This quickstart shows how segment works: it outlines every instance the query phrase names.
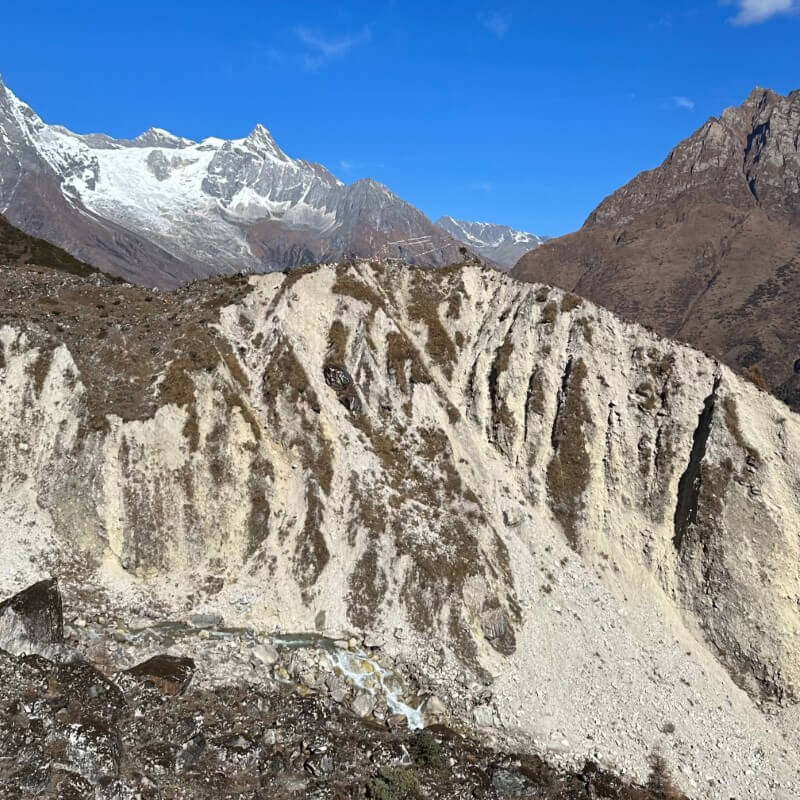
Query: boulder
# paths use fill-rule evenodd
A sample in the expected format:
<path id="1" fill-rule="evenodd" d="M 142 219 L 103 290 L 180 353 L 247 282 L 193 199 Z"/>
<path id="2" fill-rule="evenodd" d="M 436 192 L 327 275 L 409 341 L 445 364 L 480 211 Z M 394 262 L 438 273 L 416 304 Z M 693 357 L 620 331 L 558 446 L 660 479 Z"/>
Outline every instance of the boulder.
<path id="1" fill-rule="evenodd" d="M 352 710 L 354 714 L 360 718 L 365 718 L 373 711 L 374 705 L 374 697 L 368 692 L 362 691 L 354 698 L 352 705 Z"/>
<path id="2" fill-rule="evenodd" d="M 323 375 L 327 385 L 337 391 L 340 391 L 352 385 L 353 381 L 349 372 L 344 368 L 339 366 L 328 364 L 323 367 Z"/>
<path id="3" fill-rule="evenodd" d="M 278 662 L 280 656 L 278 650 L 270 644 L 260 644 L 253 647 L 252 651 L 251 664 L 256 667 L 262 665 L 267 666 L 271 666 Z"/>
<path id="4" fill-rule="evenodd" d="M 437 695 L 432 695 L 426 699 L 422 707 L 422 710 L 426 718 L 438 718 L 447 715 L 447 709 L 443 701 Z"/>
<path id="5" fill-rule="evenodd" d="M 166 655 L 157 655 L 125 672 L 129 675 L 155 685 L 164 695 L 173 696 L 182 694 L 188 686 L 195 672 L 195 662 L 189 658 Z"/>
<path id="6" fill-rule="evenodd" d="M 50 579 L 38 582 L 10 598 L 0 603 L 0 647 L 16 655 L 38 652 L 44 647 L 63 644 L 63 629 L 62 602 L 56 579 Z"/>

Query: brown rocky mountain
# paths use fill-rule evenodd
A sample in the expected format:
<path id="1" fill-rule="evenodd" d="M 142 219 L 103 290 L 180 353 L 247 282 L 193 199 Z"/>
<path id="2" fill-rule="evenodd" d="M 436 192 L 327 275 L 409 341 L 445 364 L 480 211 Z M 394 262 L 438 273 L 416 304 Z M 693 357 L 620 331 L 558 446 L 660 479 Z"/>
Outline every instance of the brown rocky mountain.
<path id="1" fill-rule="evenodd" d="M 772 390 L 795 408 L 800 408 L 800 378 L 794 371 L 800 352 L 800 90 L 783 97 L 769 90 L 755 89 L 740 107 L 726 109 L 719 118 L 711 118 L 689 138 L 679 144 L 658 168 L 642 173 L 605 200 L 592 213 L 578 232 L 550 241 L 523 257 L 513 271 L 520 279 L 547 282 L 571 290 L 670 337 L 684 340 L 719 358 L 740 372 L 757 366 Z"/>

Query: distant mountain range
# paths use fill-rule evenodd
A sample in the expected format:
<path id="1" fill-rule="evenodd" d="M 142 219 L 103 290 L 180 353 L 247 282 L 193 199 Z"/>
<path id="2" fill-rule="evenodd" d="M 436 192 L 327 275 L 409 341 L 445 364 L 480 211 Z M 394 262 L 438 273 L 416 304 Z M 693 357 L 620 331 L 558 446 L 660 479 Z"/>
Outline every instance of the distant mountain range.
<path id="1" fill-rule="evenodd" d="M 0 82 L 0 213 L 24 232 L 56 244 L 80 260 L 136 283 L 168 288 L 214 274 L 277 270 L 312 262 L 341 260 L 350 257 L 392 256 L 431 267 L 463 260 L 463 244 L 384 186 L 368 178 L 346 185 L 321 165 L 288 157 L 261 124 L 243 139 L 227 140 L 211 137 L 195 142 L 154 127 L 133 139 L 115 139 L 104 134 L 79 135 L 57 125 L 49 125 Z"/>
<path id="2" fill-rule="evenodd" d="M 757 87 L 740 107 L 727 109 L 717 118 L 713 117 L 671 152 L 660 167 L 640 174 L 600 204 L 578 232 L 551 241 L 523 257 L 513 272 L 519 278 L 556 284 L 655 329 L 660 334 L 691 343 L 757 379 L 760 372 L 773 392 L 800 410 L 800 237 L 800 90 L 784 96 Z"/>
<path id="3" fill-rule="evenodd" d="M 541 245 L 546 239 L 531 233 L 515 230 L 505 225 L 457 220 L 449 216 L 441 216 L 436 223 L 454 237 L 491 262 L 504 269 L 511 269 L 525 253 Z"/>

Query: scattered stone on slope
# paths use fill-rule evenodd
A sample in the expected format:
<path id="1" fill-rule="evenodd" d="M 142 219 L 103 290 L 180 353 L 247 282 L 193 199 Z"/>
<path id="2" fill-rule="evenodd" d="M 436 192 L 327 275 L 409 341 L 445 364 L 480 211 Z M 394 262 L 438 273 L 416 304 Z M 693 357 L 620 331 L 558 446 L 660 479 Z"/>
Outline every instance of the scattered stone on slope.
<path id="1" fill-rule="evenodd" d="M 300 687 L 267 688 L 243 682 L 164 694 L 159 686 L 135 678 L 130 670 L 117 673 L 113 683 L 87 663 L 63 664 L 39 657 L 17 657 L 0 650 L 0 797 L 39 797 L 48 800 L 127 800 L 165 796 L 178 800 L 233 800 L 244 797 L 284 800 L 295 797 L 402 798 L 410 788 L 433 800 L 496 800 L 511 796 L 556 796 L 565 800 L 584 800 L 587 796 L 617 800 L 664 800 L 641 787 L 590 762 L 581 771 L 557 770 L 537 756 L 519 755 L 489 747 L 467 733 L 440 726 L 416 732 L 360 714 L 346 712 L 323 689 L 302 692 Z"/>

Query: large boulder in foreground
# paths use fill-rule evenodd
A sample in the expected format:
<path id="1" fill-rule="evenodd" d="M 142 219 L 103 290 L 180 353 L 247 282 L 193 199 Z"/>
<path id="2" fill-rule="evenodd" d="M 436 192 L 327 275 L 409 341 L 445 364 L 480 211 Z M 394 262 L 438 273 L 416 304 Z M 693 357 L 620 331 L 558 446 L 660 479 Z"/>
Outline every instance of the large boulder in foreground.
<path id="1" fill-rule="evenodd" d="M 33 585 L 4 601 L 0 602 L 0 647 L 16 655 L 39 652 L 42 648 L 63 643 L 63 621 L 61 596 L 56 579 L 47 579 Z"/>

